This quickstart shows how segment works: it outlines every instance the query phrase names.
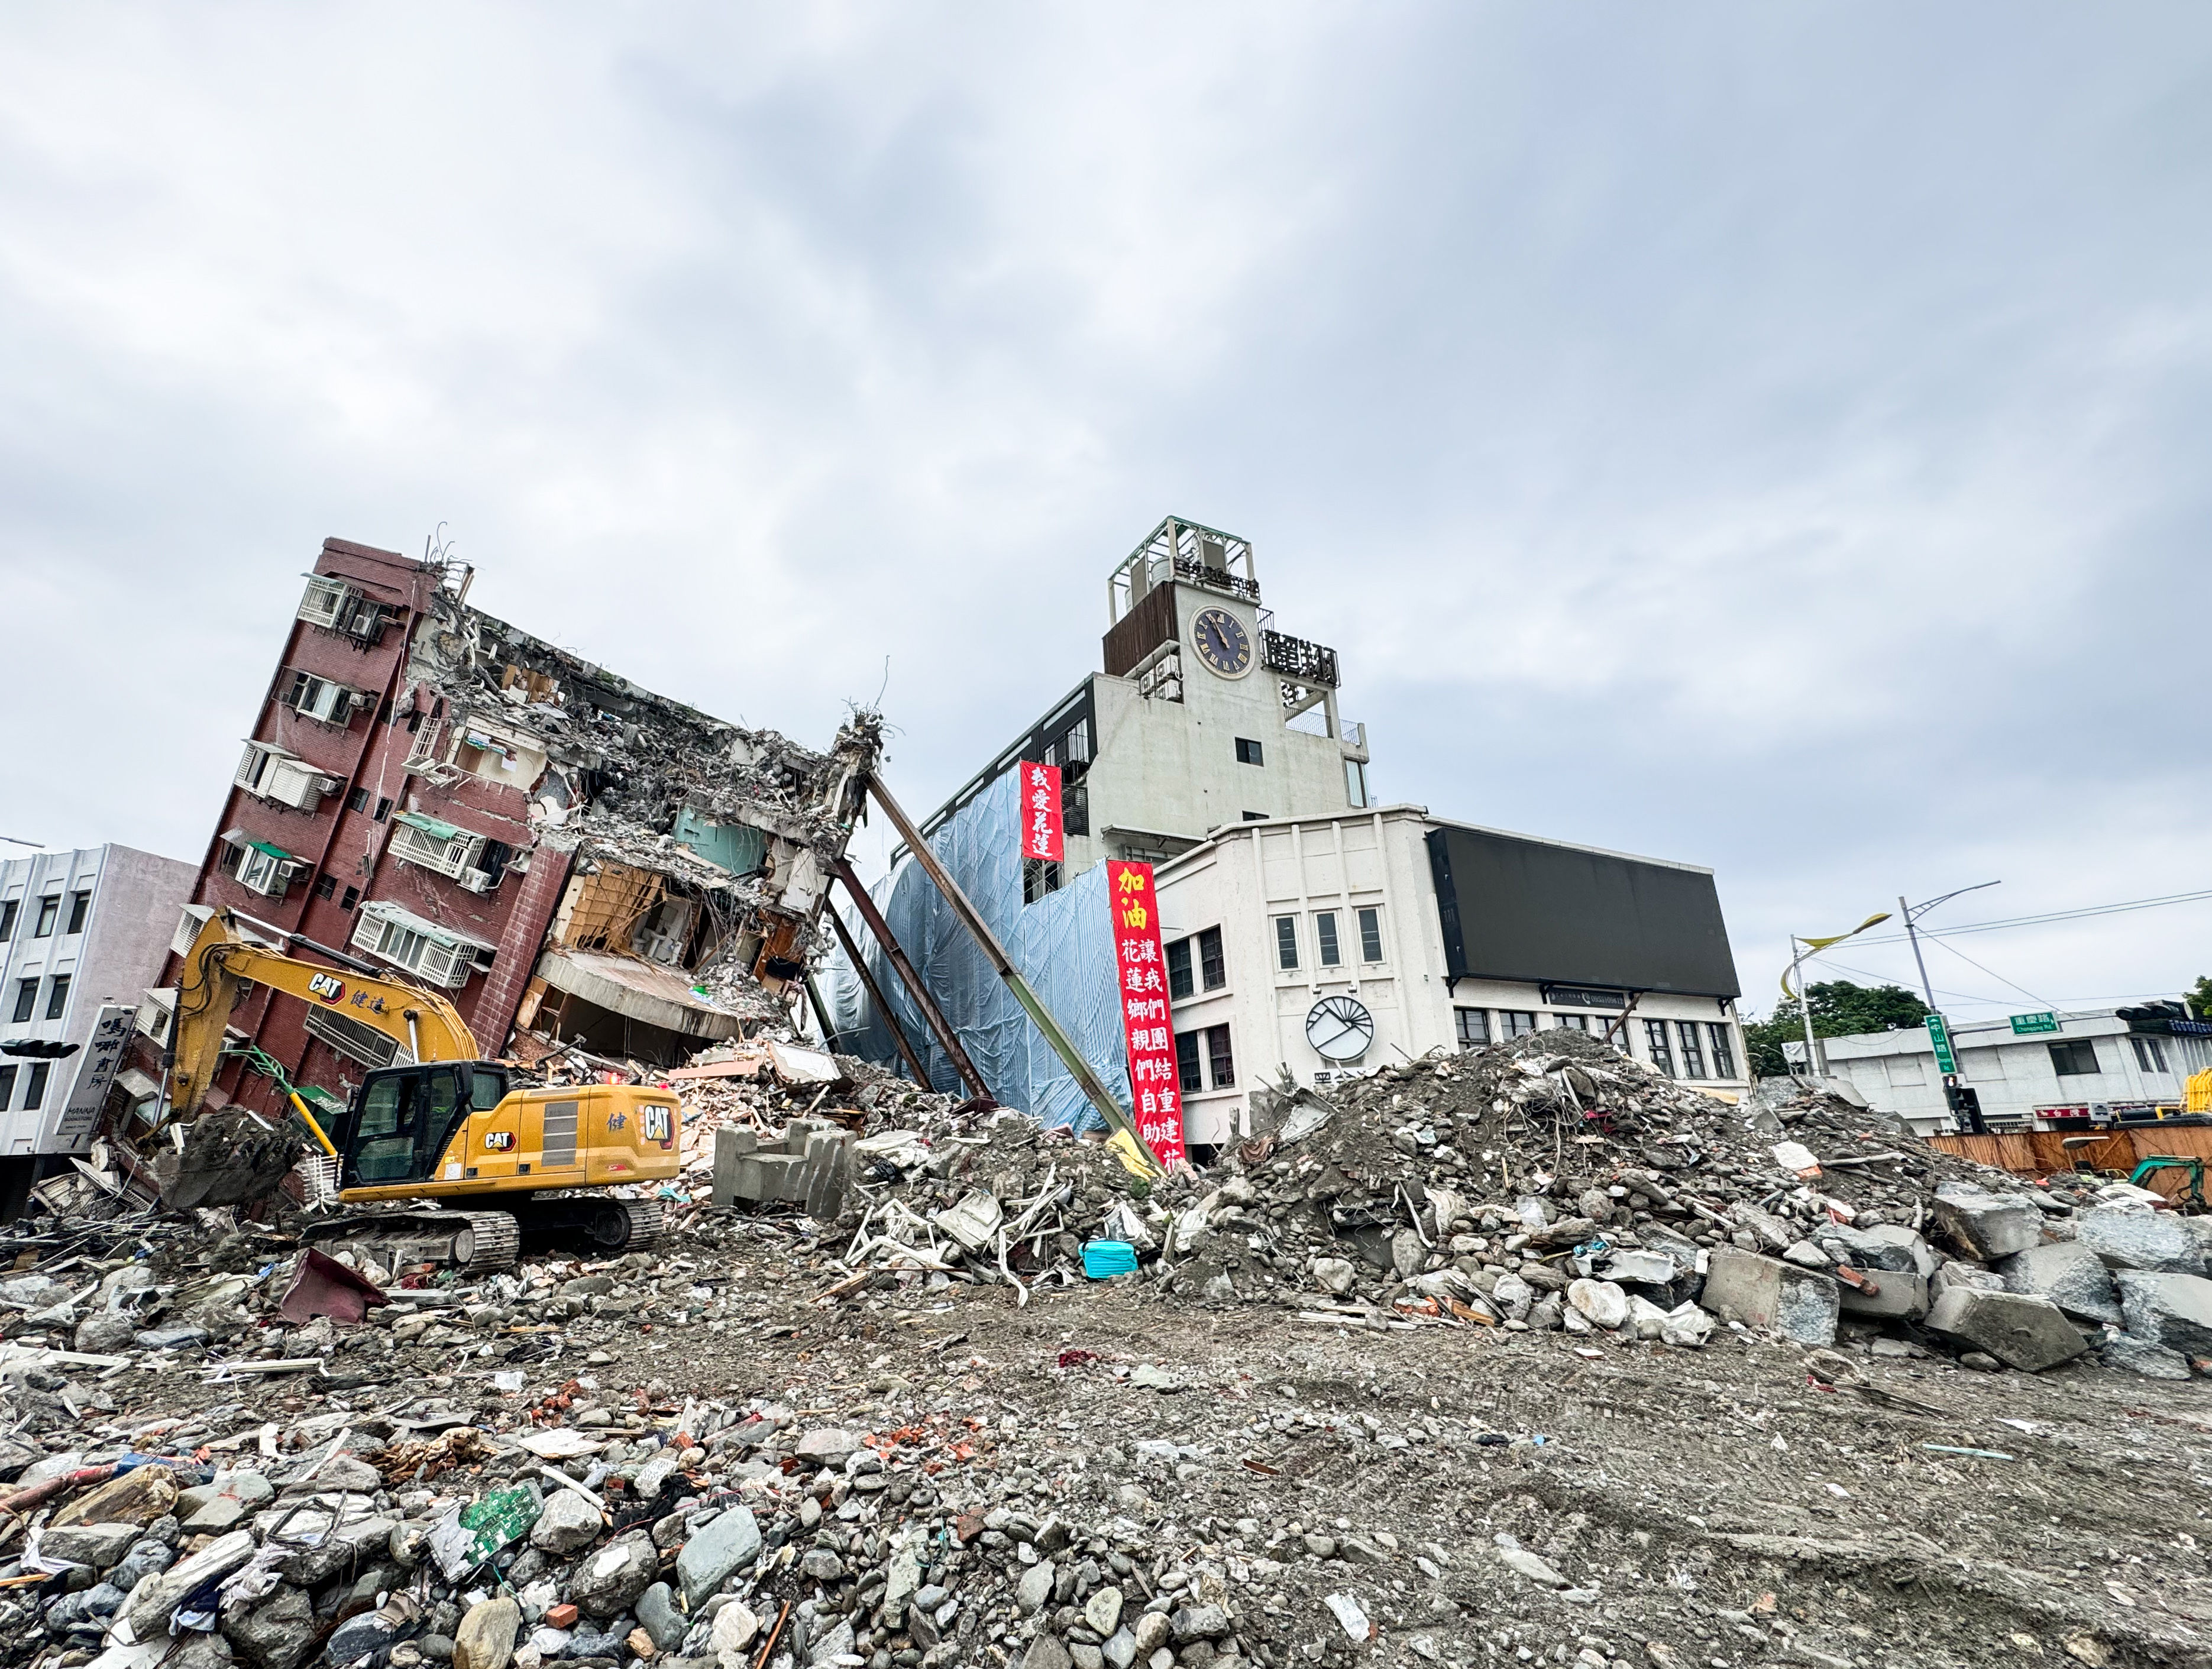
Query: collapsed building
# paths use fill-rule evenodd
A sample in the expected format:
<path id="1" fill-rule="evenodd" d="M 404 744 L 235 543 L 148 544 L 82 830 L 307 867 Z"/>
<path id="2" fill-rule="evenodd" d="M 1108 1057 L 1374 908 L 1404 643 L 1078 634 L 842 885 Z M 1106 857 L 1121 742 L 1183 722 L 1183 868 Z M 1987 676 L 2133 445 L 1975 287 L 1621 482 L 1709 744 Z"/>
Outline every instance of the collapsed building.
<path id="1" fill-rule="evenodd" d="M 161 986 L 147 992 L 137 1021 L 143 1077 L 123 1124 L 125 1134 L 157 1126 L 164 1113 L 160 1056 L 171 1045 L 181 957 L 211 912 L 228 908 L 248 936 L 394 969 L 446 994 L 488 1051 L 541 1056 L 559 1044 L 658 1065 L 789 1017 L 799 1000 L 830 866 L 841 857 L 879 750 L 879 721 L 857 712 L 825 754 L 717 719 L 659 695 L 468 604 L 472 569 L 431 553 L 423 561 L 331 538 L 318 555 L 177 930 Z M 341 1106 L 365 1071 L 406 1060 L 404 1047 L 336 1007 L 310 1010 L 255 992 L 233 1015 L 230 1061 L 210 1101 L 276 1112 L 288 1083 L 324 1107 Z"/>

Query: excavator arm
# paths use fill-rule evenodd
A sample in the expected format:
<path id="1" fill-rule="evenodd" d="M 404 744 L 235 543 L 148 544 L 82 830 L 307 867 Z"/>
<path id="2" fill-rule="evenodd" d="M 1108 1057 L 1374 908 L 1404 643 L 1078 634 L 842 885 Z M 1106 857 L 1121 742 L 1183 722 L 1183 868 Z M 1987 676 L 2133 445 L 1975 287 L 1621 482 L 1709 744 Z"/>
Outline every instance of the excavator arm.
<path id="1" fill-rule="evenodd" d="M 183 960 L 173 1031 L 170 1093 L 173 1117 L 187 1120 L 200 1113 L 222 1057 L 226 1025 L 250 984 L 283 992 L 311 1005 L 331 1010 L 392 1039 L 418 1063 L 477 1059 L 477 1041 L 449 1001 L 422 987 L 303 961 L 250 944 L 240 935 L 228 910 L 216 910 L 209 919 Z"/>

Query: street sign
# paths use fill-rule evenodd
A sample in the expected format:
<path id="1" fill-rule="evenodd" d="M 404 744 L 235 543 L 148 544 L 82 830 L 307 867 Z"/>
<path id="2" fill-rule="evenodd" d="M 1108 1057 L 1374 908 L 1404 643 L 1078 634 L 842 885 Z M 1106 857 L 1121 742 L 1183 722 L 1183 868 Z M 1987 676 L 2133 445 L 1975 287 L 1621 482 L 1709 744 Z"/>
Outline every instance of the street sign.
<path id="1" fill-rule="evenodd" d="M 1958 1070 L 1947 1027 L 1941 1014 L 1930 1013 L 1925 1017 L 1925 1024 L 1930 1036 L 1939 1070 L 1947 1076 L 1954 1075 Z"/>
<path id="2" fill-rule="evenodd" d="M 2014 1035 L 2027 1035 L 2058 1032 L 2062 1028 L 2054 1012 L 2048 1011 L 2010 1016 L 2009 1022 Z"/>

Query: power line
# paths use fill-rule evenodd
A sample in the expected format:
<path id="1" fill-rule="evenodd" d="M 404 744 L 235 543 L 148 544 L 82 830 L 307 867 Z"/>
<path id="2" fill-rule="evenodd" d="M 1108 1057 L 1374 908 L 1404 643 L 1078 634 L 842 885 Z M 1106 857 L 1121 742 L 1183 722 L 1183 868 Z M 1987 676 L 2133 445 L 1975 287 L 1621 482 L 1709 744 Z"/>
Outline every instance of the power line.
<path id="1" fill-rule="evenodd" d="M 1969 924 L 1947 928 L 1917 930 L 1922 938 L 1938 938 L 2029 926 L 2078 919 L 2191 902 L 2212 900 L 2212 889 L 2189 893 Z M 1858 942 L 1866 944 L 1905 943 L 1908 936 L 1901 933 L 1859 938 Z"/>
<path id="2" fill-rule="evenodd" d="M 2055 1008 L 2056 1004 L 2000 974 L 1967 956 L 1954 946 L 1944 944 L 1942 948 L 1981 971 L 2047 1008 Z"/>

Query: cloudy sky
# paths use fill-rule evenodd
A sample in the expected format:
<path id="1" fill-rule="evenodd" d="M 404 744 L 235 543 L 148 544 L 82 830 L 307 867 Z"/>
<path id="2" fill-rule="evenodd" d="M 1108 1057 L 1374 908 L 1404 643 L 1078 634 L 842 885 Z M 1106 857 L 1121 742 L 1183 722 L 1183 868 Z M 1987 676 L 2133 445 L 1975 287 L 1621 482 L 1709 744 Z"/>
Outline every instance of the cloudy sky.
<path id="1" fill-rule="evenodd" d="M 1346 713 L 1371 725 L 1378 792 L 1489 824 L 1714 866 L 1752 1008 L 1766 1006 L 1787 933 L 1833 932 L 1896 900 L 2002 878 L 1945 913 L 1980 921 L 2208 889 L 2206 543 L 2212 519 L 2212 10 L 2187 4 L 1269 4 L 13 8 L 0 22 L 0 579 L 8 620 L 0 834 L 200 855 L 307 565 L 325 534 L 416 552 L 440 523 L 480 572 L 472 601 L 703 708 L 817 742 L 878 689 L 897 727 L 890 779 L 911 807 L 932 804 L 1096 663 L 1105 570 L 1170 511 L 1249 536 L 1284 627 L 1340 649 Z M 1965 938 L 1929 969 L 1961 1016 L 2171 992 L 2212 968 L 2212 902 Z M 1846 975 L 1909 974 L 1901 944 L 1838 952 Z"/>

